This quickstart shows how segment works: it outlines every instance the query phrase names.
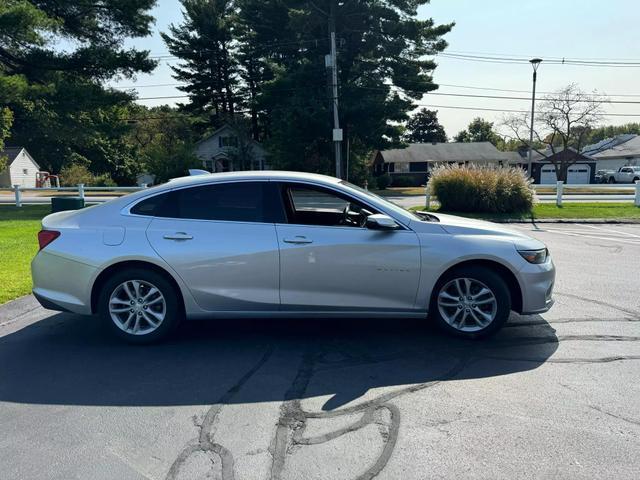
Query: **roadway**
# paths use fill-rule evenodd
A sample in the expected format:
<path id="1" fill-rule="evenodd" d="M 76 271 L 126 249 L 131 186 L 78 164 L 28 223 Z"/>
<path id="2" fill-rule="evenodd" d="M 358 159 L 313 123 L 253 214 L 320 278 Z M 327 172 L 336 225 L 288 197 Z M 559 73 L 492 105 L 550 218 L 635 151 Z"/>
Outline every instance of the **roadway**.
<path id="1" fill-rule="evenodd" d="M 184 325 L 173 340 L 154 347 L 125 346 L 108 335 L 95 318 L 45 311 L 30 296 L 0 308 L 0 469 L 2 480 L 74 478 L 109 479 L 301 479 L 548 478 L 640 478 L 640 310 L 637 281 L 640 264 L 640 226 L 569 225 L 513 227 L 546 242 L 557 266 L 556 304 L 549 313 L 524 317 L 513 314 L 509 324 L 492 339 L 474 343 L 444 336 L 422 321 L 328 320 L 259 320 L 192 322 Z"/>

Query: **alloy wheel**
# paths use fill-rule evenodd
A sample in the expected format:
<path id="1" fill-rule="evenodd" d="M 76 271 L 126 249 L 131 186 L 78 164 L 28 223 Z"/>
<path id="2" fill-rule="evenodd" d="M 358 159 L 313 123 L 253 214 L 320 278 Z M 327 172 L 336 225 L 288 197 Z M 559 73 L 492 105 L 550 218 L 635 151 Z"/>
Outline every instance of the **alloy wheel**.
<path id="1" fill-rule="evenodd" d="M 439 291 L 437 301 L 440 314 L 447 324 L 459 331 L 472 333 L 485 329 L 495 320 L 498 307 L 497 300 L 494 293 L 487 285 L 473 278 L 455 278 L 444 285 Z"/>
<path id="2" fill-rule="evenodd" d="M 111 294 L 109 301 L 109 314 L 115 325 L 126 333 L 134 335 L 146 335 L 153 332 L 161 325 L 165 318 L 167 309 L 165 298 L 160 290 L 148 281 L 140 280 L 127 280 L 116 287 Z"/>

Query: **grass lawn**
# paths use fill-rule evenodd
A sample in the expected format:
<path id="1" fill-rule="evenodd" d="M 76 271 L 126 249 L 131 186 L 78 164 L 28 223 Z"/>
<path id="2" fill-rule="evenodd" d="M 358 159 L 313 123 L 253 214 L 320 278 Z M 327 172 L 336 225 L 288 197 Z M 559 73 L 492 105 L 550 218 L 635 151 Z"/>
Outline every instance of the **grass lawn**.
<path id="1" fill-rule="evenodd" d="M 499 220 L 512 219 L 607 219 L 613 220 L 618 219 L 622 220 L 635 219 L 640 220 L 640 207 L 635 207 L 632 203 L 610 202 L 581 202 L 579 203 L 564 203 L 563 207 L 558 207 L 554 204 L 539 204 L 535 206 L 532 213 L 524 214 L 486 214 L 459 212 L 440 212 L 467 217 Z M 419 207 L 414 210 L 424 210 L 424 207 Z M 431 208 L 431 211 L 436 212 L 440 210 Z"/>
<path id="2" fill-rule="evenodd" d="M 8 205 L 0 205 L 0 304 L 5 303 L 20 296 L 30 293 L 32 285 L 30 271 L 30 264 L 31 260 L 38 250 L 37 234 L 41 226 L 40 220 L 50 213 L 50 205 L 34 205 L 18 208 Z"/>
<path id="3" fill-rule="evenodd" d="M 425 195 L 425 186 L 419 187 L 392 187 L 382 190 L 372 189 L 372 192 L 380 196 L 410 196 Z"/>

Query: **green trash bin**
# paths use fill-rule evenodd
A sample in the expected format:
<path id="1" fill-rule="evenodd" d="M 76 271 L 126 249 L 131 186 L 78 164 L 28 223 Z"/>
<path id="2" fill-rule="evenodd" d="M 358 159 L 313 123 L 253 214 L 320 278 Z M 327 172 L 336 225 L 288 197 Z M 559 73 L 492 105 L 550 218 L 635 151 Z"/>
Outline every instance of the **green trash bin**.
<path id="1" fill-rule="evenodd" d="M 76 210 L 84 208 L 85 204 L 84 198 L 76 197 L 52 197 L 51 202 L 51 212 L 54 213 L 62 211 L 72 210 Z"/>

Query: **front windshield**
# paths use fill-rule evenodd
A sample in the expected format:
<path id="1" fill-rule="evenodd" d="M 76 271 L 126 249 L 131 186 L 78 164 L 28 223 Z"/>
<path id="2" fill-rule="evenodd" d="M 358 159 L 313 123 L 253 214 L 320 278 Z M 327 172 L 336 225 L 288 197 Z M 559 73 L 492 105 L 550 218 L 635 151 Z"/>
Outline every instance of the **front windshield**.
<path id="1" fill-rule="evenodd" d="M 340 184 L 355 190 L 364 195 L 372 198 L 379 202 L 381 202 L 390 210 L 401 215 L 407 216 L 411 218 L 412 220 L 423 221 L 423 218 L 420 217 L 413 212 L 403 208 L 368 190 L 366 190 L 354 184 L 350 183 L 346 181 L 341 181 Z"/>

